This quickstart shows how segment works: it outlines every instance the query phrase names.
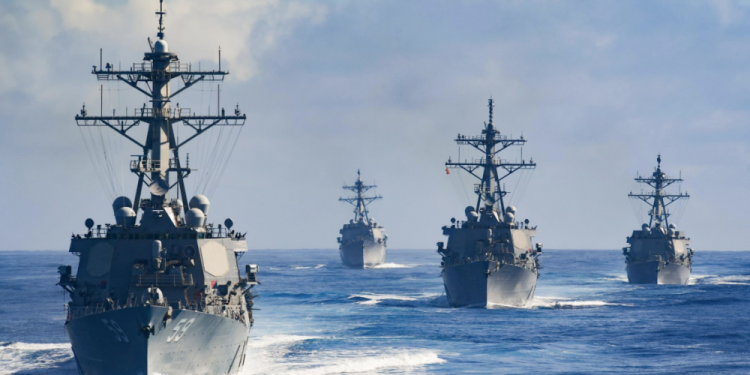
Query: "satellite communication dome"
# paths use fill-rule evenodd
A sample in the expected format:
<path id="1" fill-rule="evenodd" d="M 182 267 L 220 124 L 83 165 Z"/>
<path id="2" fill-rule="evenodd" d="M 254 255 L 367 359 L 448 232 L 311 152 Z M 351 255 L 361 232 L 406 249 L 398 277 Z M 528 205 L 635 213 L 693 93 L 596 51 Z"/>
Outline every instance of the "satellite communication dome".
<path id="1" fill-rule="evenodd" d="M 508 212 L 514 214 L 517 212 L 516 208 L 513 206 L 509 206 L 506 208 L 506 212 Z"/>
<path id="2" fill-rule="evenodd" d="M 154 52 L 157 53 L 165 53 L 169 52 L 168 45 L 166 41 L 162 39 L 159 40 L 158 39 L 154 45 Z"/>
<path id="3" fill-rule="evenodd" d="M 190 228 L 202 227 L 205 221 L 205 217 L 203 213 L 200 209 L 196 208 L 191 208 L 186 215 L 186 223 Z"/>
<path id="4" fill-rule="evenodd" d="M 115 212 L 117 212 L 120 208 L 125 207 L 127 207 L 132 208 L 133 206 L 132 202 L 128 197 L 124 196 L 120 196 L 114 200 L 112 205 L 114 213 Z"/>
<path id="5" fill-rule="evenodd" d="M 189 205 L 191 209 L 196 208 L 203 212 L 203 216 L 208 216 L 208 213 L 210 205 L 208 198 L 203 195 L 197 195 L 190 199 Z"/>
<path id="6" fill-rule="evenodd" d="M 645 230 L 648 228 L 648 224 L 644 224 L 646 223 L 642 224 L 642 229 Z"/>
<path id="7" fill-rule="evenodd" d="M 504 216 L 504 221 L 507 223 L 512 223 L 514 220 L 514 214 L 510 212 L 506 212 L 506 213 Z"/>
<path id="8" fill-rule="evenodd" d="M 95 224 L 92 218 L 87 218 L 85 222 L 85 226 L 89 229 L 91 229 L 94 225 Z"/>
<path id="9" fill-rule="evenodd" d="M 115 217 L 117 225 L 119 225 L 127 227 L 131 227 L 135 225 L 136 215 L 135 211 L 129 207 L 120 207 L 115 213 Z"/>
<path id="10" fill-rule="evenodd" d="M 231 218 L 227 218 L 224 222 L 224 224 L 227 229 L 231 229 L 233 225 L 234 224 L 232 219 Z"/>
<path id="11" fill-rule="evenodd" d="M 676 229 L 676 225 L 674 224 L 670 224 L 669 227 L 671 229 Z"/>

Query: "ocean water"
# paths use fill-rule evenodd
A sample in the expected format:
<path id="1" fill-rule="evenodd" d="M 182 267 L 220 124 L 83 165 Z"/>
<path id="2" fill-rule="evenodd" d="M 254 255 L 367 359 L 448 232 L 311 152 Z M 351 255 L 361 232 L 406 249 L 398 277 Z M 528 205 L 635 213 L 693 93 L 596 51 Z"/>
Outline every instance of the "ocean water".
<path id="1" fill-rule="evenodd" d="M 371 269 L 354 270 L 341 267 L 337 250 L 291 250 L 283 251 L 249 251 L 240 262 L 260 264 L 262 285 L 257 288 L 255 326 L 252 330 L 243 374 L 422 374 L 487 373 L 601 374 L 605 373 L 672 374 L 701 373 L 728 374 L 750 374 L 750 252 L 697 252 L 690 286 L 634 286 L 626 283 L 623 258 L 619 251 L 546 251 L 534 303 L 524 308 L 449 308 L 443 292 L 438 255 L 433 251 L 389 250 L 386 265 Z M 0 374 L 77 374 L 63 327 L 64 294 L 56 284 L 58 264 L 73 264 L 77 258 L 63 251 L 35 251 L 31 252 L 0 252 L 0 288 L 4 296 L 0 309 Z"/>

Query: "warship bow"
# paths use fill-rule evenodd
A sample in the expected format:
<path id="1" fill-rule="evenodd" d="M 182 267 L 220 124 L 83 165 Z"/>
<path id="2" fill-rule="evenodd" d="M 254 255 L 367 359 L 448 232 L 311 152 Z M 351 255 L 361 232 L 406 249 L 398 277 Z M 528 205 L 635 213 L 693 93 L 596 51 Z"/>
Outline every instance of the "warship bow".
<path id="1" fill-rule="evenodd" d="M 196 115 L 187 108 L 171 107 L 171 98 L 197 83 L 222 81 L 228 73 L 220 70 L 202 71 L 180 61 L 177 54 L 171 52 L 164 37 L 163 10 L 160 0 L 158 38 L 150 47 L 143 60 L 126 69 L 116 68 L 111 64 L 94 66 L 92 72 L 101 81 L 121 81 L 149 97 L 150 104 L 123 116 L 89 115 L 85 105 L 76 119 L 78 126 L 109 128 L 138 146 L 141 152 L 130 164 L 130 170 L 139 177 L 133 200 L 125 196 L 115 199 L 113 207 L 116 224 L 95 225 L 92 219 L 86 219 L 87 232 L 72 238 L 70 252 L 80 257 L 75 273 L 71 266 L 59 266 L 60 284 L 69 294 L 71 300 L 66 306 L 65 330 L 71 342 L 79 372 L 83 374 L 236 374 L 244 363 L 249 331 L 252 324 L 253 286 L 257 284 L 257 265 L 247 265 L 244 278 L 240 274 L 238 259 L 247 249 L 245 235 L 234 231 L 231 218 L 216 226 L 208 222 L 210 202 L 204 195 L 197 195 L 188 200 L 184 180 L 192 171 L 180 158 L 180 150 L 187 143 L 217 126 L 243 126 L 247 117 L 237 108 L 228 117 L 223 110 L 215 116 Z M 195 131 L 179 143 L 174 128 L 181 123 Z M 128 131 L 140 125 L 147 126 L 145 141 L 141 142 Z M 182 79 L 182 89 L 171 92 L 170 80 Z M 149 196 L 141 196 L 144 185 L 148 188 Z"/>
<path id="2" fill-rule="evenodd" d="M 445 172 L 450 173 L 450 169 L 460 168 L 481 181 L 473 187 L 477 197 L 476 207 L 470 206 L 465 209 L 466 221 L 451 219 L 451 225 L 442 227 L 443 235 L 448 236 L 447 246 L 442 242 L 438 242 L 438 252 L 442 257 L 442 276 L 448 301 L 453 306 L 485 306 L 490 305 L 525 306 L 533 297 L 538 278 L 539 258 L 542 252 L 542 244 L 538 243 L 532 248 L 532 237 L 536 236 L 536 227 L 530 227 L 528 218 L 523 222 L 516 221 L 517 208 L 505 205 L 504 199 L 509 192 L 501 188 L 501 181 L 515 172 L 526 169 L 534 169 L 536 165 L 533 160 L 513 163 L 495 157 L 509 147 L 524 145 L 527 141 L 522 137 L 516 139 L 501 134 L 493 123 L 493 100 L 489 99 L 489 121 L 479 136 L 465 136 L 459 134 L 455 140 L 460 145 L 469 145 L 482 153 L 482 158 L 460 161 L 447 160 Z"/>

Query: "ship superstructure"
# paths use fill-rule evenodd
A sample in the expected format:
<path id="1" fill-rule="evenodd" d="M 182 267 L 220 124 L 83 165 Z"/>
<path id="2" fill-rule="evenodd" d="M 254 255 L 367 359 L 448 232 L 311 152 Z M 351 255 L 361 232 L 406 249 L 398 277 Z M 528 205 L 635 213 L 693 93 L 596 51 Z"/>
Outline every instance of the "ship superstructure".
<path id="1" fill-rule="evenodd" d="M 442 276 L 448 301 L 453 306 L 483 306 L 490 305 L 525 306 L 533 297 L 538 278 L 539 258 L 542 252 L 542 244 L 538 243 L 532 249 L 532 237 L 536 236 L 536 227 L 530 227 L 528 219 L 523 222 L 516 221 L 516 207 L 505 205 L 504 199 L 509 192 L 502 188 L 501 181 L 513 173 L 523 169 L 533 169 L 537 165 L 532 161 L 511 162 L 497 157 L 499 153 L 513 146 L 521 146 L 527 142 L 523 137 L 513 138 L 500 133 L 493 123 L 493 100 L 489 99 L 489 121 L 479 136 L 465 136 L 459 134 L 455 141 L 460 145 L 469 145 L 482 153 L 482 158 L 460 161 L 447 160 L 446 172 L 456 168 L 462 169 L 481 181 L 473 187 L 477 197 L 476 207 L 470 206 L 465 209 L 466 221 L 451 219 L 451 225 L 442 227 L 443 235 L 448 236 L 447 246 L 442 242 L 438 243 L 438 253 L 442 255 Z"/>
<path id="2" fill-rule="evenodd" d="M 257 284 L 257 265 L 247 265 L 244 278 L 240 273 L 238 259 L 247 249 L 245 235 L 232 229 L 232 219 L 226 219 L 223 226 L 208 223 L 210 202 L 204 195 L 197 195 L 188 200 L 184 180 L 192 171 L 180 158 L 180 149 L 187 143 L 217 126 L 243 126 L 247 117 L 236 108 L 231 115 L 201 116 L 187 108 L 171 107 L 171 98 L 200 81 L 221 81 L 228 73 L 220 70 L 202 71 L 180 61 L 177 54 L 170 51 L 164 36 L 163 9 L 160 0 L 158 38 L 141 61 L 126 69 L 117 69 L 112 64 L 94 66 L 92 73 L 100 80 L 123 82 L 149 97 L 150 104 L 124 116 L 89 115 L 85 105 L 76 119 L 78 126 L 96 126 L 110 128 L 139 147 L 141 154 L 130 163 L 130 170 L 139 177 L 133 200 L 123 195 L 112 203 L 116 224 L 95 225 L 92 219 L 86 219 L 87 233 L 72 237 L 70 252 L 79 257 L 78 270 L 68 266 L 60 266 L 60 285 L 69 293 L 71 301 L 66 305 L 65 329 L 70 339 L 80 374 L 236 374 L 244 363 L 249 331 L 253 323 L 253 286 Z M 179 143 L 173 129 L 181 124 L 194 130 Z M 129 131 L 140 124 L 148 127 L 144 141 L 139 141 Z M 169 81 L 179 78 L 183 81 L 183 88 L 172 92 Z M 148 188 L 147 197 L 142 194 L 144 185 Z"/>
<path id="3" fill-rule="evenodd" d="M 651 176 L 634 178 L 636 182 L 646 184 L 651 187 L 654 191 L 638 194 L 629 193 L 630 198 L 641 200 L 651 207 L 648 224 L 643 224 L 641 230 L 634 230 L 631 236 L 627 238 L 628 247 L 622 248 L 626 259 L 626 269 L 629 282 L 639 284 L 671 284 L 686 285 L 689 280 L 692 264 L 693 250 L 689 248 L 689 241 L 684 232 L 677 229 L 674 223 L 669 223 L 670 214 L 666 207 L 679 200 L 689 198 L 688 193 L 669 194 L 664 190 L 669 186 L 675 183 L 684 181 L 680 178 L 669 178 L 661 168 L 661 155 L 657 156 L 657 166 Z"/>
<path id="4" fill-rule="evenodd" d="M 358 169 L 357 178 L 353 186 L 343 186 L 343 189 L 349 190 L 355 193 L 355 197 L 339 198 L 339 200 L 354 205 L 354 218 L 340 230 L 341 237 L 338 237 L 340 256 L 343 264 L 349 267 L 356 268 L 374 267 L 381 264 L 385 261 L 387 236 L 384 232 L 384 228 L 369 217 L 368 204 L 383 197 L 379 195 L 368 197 L 364 195 L 368 190 L 378 187 L 374 185 L 364 185 Z"/>

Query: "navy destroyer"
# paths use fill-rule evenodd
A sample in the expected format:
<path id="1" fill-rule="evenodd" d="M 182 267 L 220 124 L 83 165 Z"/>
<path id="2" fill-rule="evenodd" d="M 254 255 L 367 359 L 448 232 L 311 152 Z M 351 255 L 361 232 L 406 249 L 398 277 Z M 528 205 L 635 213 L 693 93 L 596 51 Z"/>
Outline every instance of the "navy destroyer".
<path id="1" fill-rule="evenodd" d="M 374 185 L 364 185 L 359 170 L 357 179 L 353 186 L 343 186 L 343 189 L 350 190 L 357 195 L 353 197 L 339 198 L 339 200 L 354 205 L 354 218 L 340 230 L 341 237 L 337 238 L 339 244 L 340 256 L 343 264 L 349 267 L 356 268 L 374 267 L 381 264 L 385 261 L 387 236 L 384 232 L 384 228 L 370 218 L 367 206 L 375 200 L 382 199 L 380 195 L 366 197 L 365 192 L 378 186 Z"/>
<path id="2" fill-rule="evenodd" d="M 501 134 L 493 123 L 493 100 L 489 99 L 489 120 L 480 136 L 465 136 L 459 134 L 455 140 L 460 145 L 468 145 L 482 152 L 482 158 L 454 162 L 450 158 L 446 164 L 446 173 L 450 173 L 451 168 L 460 168 L 481 181 L 473 187 L 478 197 L 476 207 L 470 206 L 465 209 L 466 221 L 451 219 L 451 225 L 442 227 L 443 235 L 448 236 L 447 246 L 442 242 L 437 243 L 438 252 L 442 257 L 442 276 L 448 301 L 453 306 L 483 306 L 490 305 L 525 306 L 533 297 L 539 273 L 539 257 L 542 253 L 542 244 L 538 243 L 532 249 L 532 237 L 536 236 L 536 227 L 530 227 L 528 218 L 523 223 L 516 220 L 517 210 L 512 206 L 505 206 L 504 199 L 509 192 L 502 188 L 500 182 L 516 171 L 536 168 L 534 160 L 514 162 L 496 158 L 498 154 L 512 146 L 520 146 L 527 142 L 523 137 L 514 138 Z"/>
<path id="3" fill-rule="evenodd" d="M 650 177 L 644 177 L 638 176 L 635 181 L 649 185 L 654 191 L 638 194 L 629 193 L 629 197 L 643 201 L 651 207 L 648 224 L 643 224 L 641 230 L 634 230 L 631 236 L 627 238 L 628 247 L 622 248 L 625 256 L 627 276 L 630 283 L 639 284 L 669 284 L 686 285 L 689 280 L 691 270 L 693 251 L 689 246 L 689 240 L 683 231 L 677 230 L 675 224 L 669 224 L 670 215 L 666 207 L 681 199 L 689 198 L 688 193 L 669 194 L 664 190 L 669 186 L 675 183 L 684 181 L 680 178 L 669 178 L 661 168 L 661 158 L 658 154 L 657 161 L 657 166 Z"/>
<path id="4" fill-rule="evenodd" d="M 236 108 L 233 115 L 225 115 L 223 110 L 215 116 L 196 115 L 187 108 L 171 107 L 170 99 L 200 81 L 222 81 L 227 72 L 219 70 L 202 71 L 180 61 L 177 54 L 171 52 L 164 38 L 163 9 L 160 3 L 157 40 L 152 42 L 142 61 L 124 69 L 115 68 L 112 64 L 94 66 L 92 72 L 99 80 L 123 82 L 149 97 L 151 104 L 123 116 L 89 115 L 85 105 L 76 119 L 78 126 L 97 126 L 109 128 L 139 147 L 140 155 L 130 163 L 130 169 L 138 178 L 133 201 L 124 195 L 113 202 L 115 224 L 96 225 L 92 219 L 86 219 L 86 233 L 73 236 L 69 251 L 79 257 L 77 271 L 70 266 L 59 266 L 60 286 L 69 293 L 70 301 L 66 305 L 65 330 L 71 342 L 79 373 L 87 375 L 106 374 L 236 374 L 244 363 L 249 331 L 252 325 L 253 286 L 257 284 L 257 265 L 247 265 L 245 278 L 240 275 L 238 259 L 247 249 L 245 235 L 232 229 L 233 221 L 227 218 L 223 225 L 208 224 L 210 202 L 204 195 L 197 195 L 188 200 L 184 180 L 192 171 L 179 155 L 182 146 L 213 128 L 220 126 L 242 126 L 247 118 Z M 173 128 L 181 123 L 192 129 L 191 134 L 178 141 Z M 141 142 L 128 131 L 140 125 L 147 125 L 145 141 Z M 180 77 L 183 87 L 171 92 L 170 81 Z M 141 197 L 144 185 L 148 187 L 149 196 Z"/>

